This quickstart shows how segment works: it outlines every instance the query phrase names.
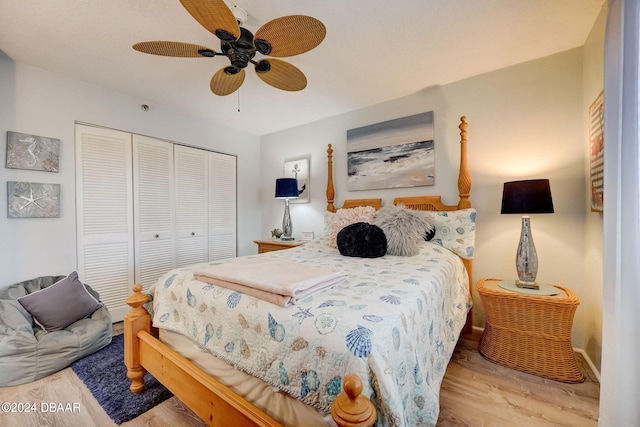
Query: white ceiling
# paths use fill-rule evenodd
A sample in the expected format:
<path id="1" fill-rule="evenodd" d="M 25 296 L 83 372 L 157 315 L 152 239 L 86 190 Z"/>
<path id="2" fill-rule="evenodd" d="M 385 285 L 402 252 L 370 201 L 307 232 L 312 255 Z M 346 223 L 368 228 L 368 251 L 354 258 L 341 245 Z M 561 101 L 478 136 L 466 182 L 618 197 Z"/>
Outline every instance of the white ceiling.
<path id="1" fill-rule="evenodd" d="M 135 97 L 152 108 L 162 106 L 257 135 L 262 135 L 415 93 L 425 88 L 448 83 L 583 45 L 605 0 L 269 0 L 235 0 L 226 2 L 244 8 L 249 14 L 245 27 L 254 32 L 263 24 L 280 16 L 302 14 L 320 19 L 327 28 L 327 37 L 317 48 L 301 55 L 285 59 L 304 71 L 308 81 L 307 88 L 299 92 L 285 92 L 267 85 L 258 78 L 250 66 L 247 70 L 247 77 L 239 92 L 240 113 L 237 93 L 222 98 L 210 93 L 209 82 L 212 75 L 229 62 L 226 58 L 170 58 L 140 53 L 130 48 L 136 42 L 154 40 L 179 41 L 204 45 L 220 52 L 219 41 L 196 22 L 177 0 L 0 0 L 0 49 L 16 62 L 28 64 Z"/>

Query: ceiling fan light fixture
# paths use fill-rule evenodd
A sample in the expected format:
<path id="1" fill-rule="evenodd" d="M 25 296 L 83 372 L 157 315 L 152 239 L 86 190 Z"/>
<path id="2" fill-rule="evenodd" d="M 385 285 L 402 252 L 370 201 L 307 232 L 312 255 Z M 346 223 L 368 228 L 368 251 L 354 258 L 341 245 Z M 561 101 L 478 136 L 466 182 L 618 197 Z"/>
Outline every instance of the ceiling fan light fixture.
<path id="1" fill-rule="evenodd" d="M 255 66 L 255 71 L 258 73 L 265 73 L 271 70 L 271 65 L 269 61 L 264 59 L 259 61 L 258 62 Z"/>
<path id="2" fill-rule="evenodd" d="M 253 47 L 253 42 L 254 36 L 252 32 L 241 26 L 241 36 L 233 43 L 238 47 L 247 50 L 253 50 L 254 46 Z"/>
<path id="3" fill-rule="evenodd" d="M 212 50 L 207 48 L 208 49 L 202 49 L 198 50 L 198 52 L 201 56 L 206 57 L 214 57 L 216 54 L 216 52 Z"/>
<path id="4" fill-rule="evenodd" d="M 261 39 L 255 39 L 254 41 L 254 45 L 257 51 L 264 55 L 268 55 L 271 53 L 272 49 L 272 45 L 267 40 Z"/>
<path id="5" fill-rule="evenodd" d="M 225 68 L 224 67 L 224 72 L 229 75 L 234 75 L 240 72 L 242 70 L 239 68 L 237 68 L 233 66 L 229 66 Z"/>
<path id="6" fill-rule="evenodd" d="M 216 37 L 225 42 L 231 42 L 235 40 L 235 37 L 228 31 L 224 29 L 216 29 L 215 32 Z"/>

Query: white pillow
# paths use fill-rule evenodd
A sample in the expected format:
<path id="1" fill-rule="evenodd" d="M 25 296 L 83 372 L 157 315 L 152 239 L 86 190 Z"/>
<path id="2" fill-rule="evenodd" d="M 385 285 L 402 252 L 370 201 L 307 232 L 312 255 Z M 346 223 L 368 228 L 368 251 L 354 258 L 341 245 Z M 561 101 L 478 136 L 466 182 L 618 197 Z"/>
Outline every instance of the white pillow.
<path id="1" fill-rule="evenodd" d="M 329 235 L 329 245 L 337 249 L 337 243 L 336 239 L 337 235 L 342 229 L 348 225 L 359 222 L 364 222 L 372 224 L 376 214 L 376 209 L 368 205 L 363 207 L 359 207 L 344 209 L 338 209 L 334 215 L 331 223 Z"/>

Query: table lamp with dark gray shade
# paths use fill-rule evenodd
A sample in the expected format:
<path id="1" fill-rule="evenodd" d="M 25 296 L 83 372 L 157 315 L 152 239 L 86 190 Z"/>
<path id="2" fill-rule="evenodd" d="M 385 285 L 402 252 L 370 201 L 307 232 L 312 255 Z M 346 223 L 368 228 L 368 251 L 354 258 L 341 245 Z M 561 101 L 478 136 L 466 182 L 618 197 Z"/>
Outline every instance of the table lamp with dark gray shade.
<path id="1" fill-rule="evenodd" d="M 538 267 L 538 259 L 531 232 L 529 214 L 554 213 L 552 198 L 548 179 L 536 179 L 508 182 L 504 183 L 501 214 L 522 214 L 522 226 L 520 240 L 516 256 L 516 265 L 518 276 L 516 284 L 519 288 L 540 289 L 536 282 L 536 278 Z"/>
<path id="2" fill-rule="evenodd" d="M 282 226 L 283 233 L 281 240 L 289 241 L 294 239 L 292 236 L 292 223 L 289 208 L 289 199 L 293 199 L 298 198 L 298 191 L 297 180 L 294 178 L 276 178 L 275 198 L 285 200 L 285 209 Z"/>

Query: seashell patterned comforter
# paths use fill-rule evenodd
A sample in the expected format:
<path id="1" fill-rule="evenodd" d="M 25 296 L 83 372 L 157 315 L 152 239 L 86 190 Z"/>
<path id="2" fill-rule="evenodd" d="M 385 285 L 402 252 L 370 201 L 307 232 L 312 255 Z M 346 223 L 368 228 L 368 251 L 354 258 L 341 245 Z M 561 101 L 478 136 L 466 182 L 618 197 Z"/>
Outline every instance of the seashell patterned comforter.
<path id="1" fill-rule="evenodd" d="M 233 291 L 195 280 L 192 273 L 205 266 L 234 261 L 240 258 L 194 265 L 173 270 L 161 277 L 154 289 L 153 312 L 154 326 L 181 333 L 232 365 L 327 413 L 335 397 L 340 393 L 344 376 L 350 373 L 358 374 L 364 381 L 363 394 L 370 398 L 378 411 L 377 425 L 404 426 L 436 425 L 439 411 L 439 390 L 446 368 L 471 305 L 467 274 L 459 257 L 437 244 L 424 242 L 419 255 L 412 257 L 387 256 L 371 259 L 344 257 L 322 237 L 292 249 L 244 257 L 270 257 L 343 270 L 350 276 L 346 282 L 305 299 L 290 307 L 282 307 Z"/>

